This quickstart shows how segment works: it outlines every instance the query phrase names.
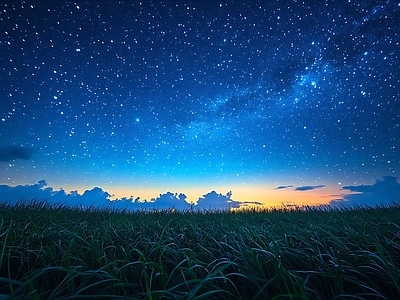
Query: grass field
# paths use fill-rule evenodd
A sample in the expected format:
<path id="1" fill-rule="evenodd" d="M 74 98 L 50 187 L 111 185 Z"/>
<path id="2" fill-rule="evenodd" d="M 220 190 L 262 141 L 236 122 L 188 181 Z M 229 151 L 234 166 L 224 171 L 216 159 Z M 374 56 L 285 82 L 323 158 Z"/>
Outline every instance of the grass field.
<path id="1" fill-rule="evenodd" d="M 332 210 L 325 208 L 280 209 L 259 211 L 213 212 L 142 211 L 133 213 L 91 209 L 87 210 L 71 209 L 61 206 L 52 206 L 39 202 L 26 202 L 12 206 L 4 204 L 0 205 L 0 299 L 79 299 L 83 298 L 110 299 L 400 299 L 400 205 L 396 204 L 384 207 Z"/>

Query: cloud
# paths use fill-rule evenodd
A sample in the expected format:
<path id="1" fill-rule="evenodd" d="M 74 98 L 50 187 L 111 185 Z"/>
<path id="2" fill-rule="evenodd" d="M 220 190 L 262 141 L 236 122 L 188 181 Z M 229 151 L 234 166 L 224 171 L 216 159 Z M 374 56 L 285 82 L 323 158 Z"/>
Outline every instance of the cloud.
<path id="1" fill-rule="evenodd" d="M 367 185 L 345 186 L 341 189 L 350 191 L 352 193 L 345 195 L 341 196 L 343 198 L 331 200 L 330 205 L 333 206 L 362 206 L 366 205 L 371 206 L 382 204 L 389 204 L 395 201 L 400 201 L 400 184 L 397 180 L 397 177 L 389 176 L 383 176 L 383 180 L 378 180 L 372 185 Z"/>
<path id="2" fill-rule="evenodd" d="M 242 207 L 249 206 L 253 206 L 255 205 L 259 206 L 263 206 L 264 204 L 260 202 L 254 201 L 243 201 L 245 202 L 240 202 L 240 206 Z"/>
<path id="3" fill-rule="evenodd" d="M 173 208 L 179 210 L 189 210 L 193 208 L 196 210 L 211 209 L 223 210 L 231 208 L 237 208 L 242 206 L 255 205 L 262 205 L 261 203 L 255 202 L 240 202 L 231 199 L 232 193 L 230 192 L 225 195 L 212 191 L 198 199 L 197 204 L 191 204 L 186 201 L 187 198 L 185 194 L 168 192 L 161 194 L 156 198 L 152 198 L 150 201 L 142 200 L 138 197 L 136 198 L 132 197 L 113 200 L 111 194 L 99 187 L 95 187 L 89 190 L 85 190 L 81 195 L 77 190 L 68 192 L 63 189 L 56 190 L 47 186 L 46 180 L 42 180 L 29 185 L 18 185 L 14 187 L 6 185 L 0 185 L 0 202 L 6 202 L 11 204 L 15 204 L 21 200 L 30 200 L 34 199 L 47 201 L 50 205 L 57 204 L 61 204 L 73 207 L 86 207 L 103 208 L 120 210 L 163 209 Z"/>
<path id="4" fill-rule="evenodd" d="M 164 209 L 173 208 L 181 210 L 186 210 L 190 209 L 190 205 L 186 200 L 186 195 L 182 194 L 182 193 L 178 195 L 177 193 L 168 192 L 164 194 L 159 194 L 161 195 L 157 198 L 153 199 L 152 200 L 151 202 L 147 202 L 147 206 L 149 205 L 153 207 L 149 207 L 147 208 Z"/>
<path id="5" fill-rule="evenodd" d="M 217 210 L 222 210 L 232 208 L 239 208 L 241 204 L 241 202 L 237 201 L 231 199 L 232 193 L 230 192 L 225 195 L 219 194 L 215 191 L 211 191 L 198 200 L 197 204 L 195 207 L 196 209 Z"/>
<path id="6" fill-rule="evenodd" d="M 161 195 L 157 198 L 150 201 L 145 201 L 141 202 L 139 197 L 132 199 L 134 197 L 111 200 L 112 195 L 105 191 L 99 187 L 95 187 L 89 190 L 85 190 L 82 195 L 76 191 L 72 191 L 68 193 L 64 189 L 55 190 L 51 187 L 47 187 L 47 183 L 44 179 L 38 182 L 30 185 L 20 185 L 13 187 L 6 185 L 0 185 L 0 202 L 6 202 L 14 204 L 21 200 L 30 200 L 34 199 L 46 201 L 51 204 L 61 204 L 73 207 L 79 206 L 89 208 L 89 207 L 115 209 L 155 209 L 163 209 L 169 208 L 186 209 L 191 207 L 185 200 L 186 196 L 182 194 L 174 194 L 170 192 Z"/>
<path id="7" fill-rule="evenodd" d="M 12 161 L 18 159 L 23 159 L 27 160 L 31 158 L 34 151 L 34 149 L 15 146 L 2 146 L 4 147 L 0 147 L 0 161 Z"/>
<path id="8" fill-rule="evenodd" d="M 64 204 L 70 206 L 76 206 L 91 207 L 89 206 L 100 207 L 107 206 L 110 202 L 111 195 L 97 186 L 90 190 L 86 190 L 82 195 L 76 191 L 72 191 L 68 193 L 64 189 L 55 190 L 51 187 L 47 187 L 47 183 L 44 179 L 38 182 L 30 185 L 18 185 L 14 187 L 6 185 L 0 185 L 0 202 L 7 202 L 11 204 L 14 204 L 21 200 L 30 200 L 35 199 L 48 201 L 51 204 Z"/>
<path id="9" fill-rule="evenodd" d="M 281 189 L 291 188 L 295 186 L 292 185 L 286 185 L 282 186 L 278 186 L 276 189 L 280 190 Z"/>
<path id="10" fill-rule="evenodd" d="M 306 191 L 313 190 L 319 188 L 323 188 L 326 186 L 324 185 L 318 185 L 314 186 L 301 186 L 296 188 L 295 191 Z"/>

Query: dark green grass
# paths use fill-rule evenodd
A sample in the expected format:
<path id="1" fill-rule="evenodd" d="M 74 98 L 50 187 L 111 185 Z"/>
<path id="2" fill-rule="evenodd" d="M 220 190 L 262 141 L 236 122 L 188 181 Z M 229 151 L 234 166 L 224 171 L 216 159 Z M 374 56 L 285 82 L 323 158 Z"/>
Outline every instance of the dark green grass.
<path id="1" fill-rule="evenodd" d="M 122 299 L 400 299 L 400 204 L 372 208 L 342 209 L 315 208 L 256 210 L 229 212 L 178 212 L 173 210 L 129 212 L 107 211 L 96 209 L 69 209 L 63 206 L 51 206 L 43 202 L 20 202 L 17 206 L 0 205 L 0 299 L 69 299 L 73 298 Z"/>

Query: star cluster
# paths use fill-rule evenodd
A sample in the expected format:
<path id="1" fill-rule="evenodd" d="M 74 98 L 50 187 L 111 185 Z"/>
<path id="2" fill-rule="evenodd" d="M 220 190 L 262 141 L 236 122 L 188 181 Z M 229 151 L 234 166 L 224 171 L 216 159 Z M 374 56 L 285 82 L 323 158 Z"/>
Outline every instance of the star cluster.
<path id="1" fill-rule="evenodd" d="M 0 4 L 0 80 L 0 146 L 17 145 L 36 151 L 30 160 L 14 160 L 2 164 L 1 181 L 10 184 L 43 179 L 65 186 L 100 185 L 104 186 L 123 185 L 133 187 L 148 186 L 160 193 L 159 187 L 207 185 L 212 190 L 215 183 L 230 186 L 235 196 L 235 186 L 246 184 L 270 185 L 291 184 L 334 185 L 342 181 L 349 184 L 370 183 L 382 175 L 398 176 L 400 167 L 400 67 L 400 3 L 393 1 L 299 1 L 134 1 L 99 1 L 15 2 Z"/>

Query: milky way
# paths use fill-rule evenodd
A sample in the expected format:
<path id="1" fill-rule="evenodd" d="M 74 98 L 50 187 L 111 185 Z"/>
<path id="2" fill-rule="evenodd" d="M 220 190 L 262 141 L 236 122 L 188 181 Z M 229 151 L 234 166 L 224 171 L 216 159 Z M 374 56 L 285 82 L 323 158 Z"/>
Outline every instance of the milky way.
<path id="1" fill-rule="evenodd" d="M 45 179 L 53 185 L 77 189 L 99 186 L 110 190 L 123 186 L 137 197 L 140 189 L 150 188 L 155 196 L 173 188 L 179 192 L 194 188 L 208 192 L 222 186 L 234 192 L 245 184 L 271 188 L 285 185 L 330 187 L 339 189 L 338 184 L 370 184 L 383 176 L 399 176 L 400 164 L 400 56 L 400 3 L 395 1 L 294 1 L 168 1 L 164 2 L 96 1 L 43 1 L 35 3 L 9 1 L 0 5 L 0 81 L 0 147 L 22 147 L 30 155 L 23 157 L 2 154 L 0 182 L 7 185 L 26 184 Z"/>

